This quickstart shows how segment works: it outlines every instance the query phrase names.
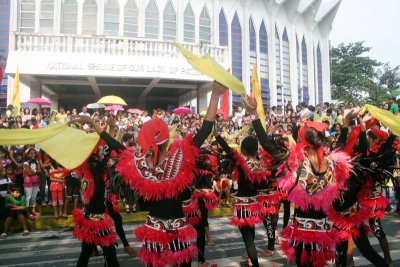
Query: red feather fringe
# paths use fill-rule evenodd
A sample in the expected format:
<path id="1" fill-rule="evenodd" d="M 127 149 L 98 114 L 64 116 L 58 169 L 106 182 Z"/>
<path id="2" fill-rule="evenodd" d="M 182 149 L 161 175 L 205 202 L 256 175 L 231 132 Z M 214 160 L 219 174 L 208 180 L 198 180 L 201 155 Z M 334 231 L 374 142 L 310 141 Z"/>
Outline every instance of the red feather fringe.
<path id="1" fill-rule="evenodd" d="M 159 230 L 144 225 L 135 229 L 134 233 L 139 241 L 143 241 L 154 242 L 159 243 L 165 246 L 167 244 L 175 239 L 180 239 L 178 240 L 189 242 L 187 241 L 194 240 L 197 236 L 195 229 L 191 225 L 187 225 L 183 228 L 177 229 L 177 233 L 167 232 Z"/>
<path id="2" fill-rule="evenodd" d="M 240 228 L 247 226 L 249 227 L 253 227 L 257 224 L 259 224 L 263 222 L 263 216 L 261 216 L 260 212 L 261 208 L 262 210 L 261 203 L 254 203 L 256 204 L 244 205 L 239 205 L 241 204 L 234 205 L 235 216 L 230 219 L 230 223 L 233 225 L 237 226 Z M 249 217 L 245 218 L 241 218 L 237 216 L 236 215 L 236 211 L 240 211 L 242 207 L 243 206 L 244 206 L 246 210 L 252 213 L 253 215 Z"/>
<path id="3" fill-rule="evenodd" d="M 191 224 L 192 225 L 196 225 L 199 223 L 200 217 L 201 215 L 198 213 L 199 207 L 197 200 L 190 200 L 190 204 L 188 205 L 183 205 L 183 212 L 186 218 L 187 223 Z"/>
<path id="4" fill-rule="evenodd" d="M 184 263 L 188 263 L 191 259 L 191 257 L 195 256 L 197 252 L 197 248 L 192 245 L 186 249 L 179 251 L 173 252 L 167 249 L 162 251 L 161 253 L 148 251 L 144 245 L 143 245 L 141 249 L 139 250 L 138 255 L 141 261 L 145 266 L 158 267 L 164 267 L 167 265 L 177 265 L 179 266 Z"/>
<path id="5" fill-rule="evenodd" d="M 347 217 L 344 216 L 337 212 L 331 207 L 327 210 L 327 214 L 329 219 L 334 222 L 335 226 L 339 227 L 341 229 L 348 230 L 353 228 L 354 226 L 362 224 L 365 221 L 369 219 L 371 215 L 371 211 L 369 208 L 361 206 L 359 210 L 355 212 L 355 214 L 351 216 Z"/>
<path id="6" fill-rule="evenodd" d="M 283 240 L 280 247 L 281 252 L 283 253 L 285 258 L 286 258 L 288 262 L 294 262 L 296 257 L 296 253 L 294 248 L 293 247 L 287 240 Z"/>
<path id="7" fill-rule="evenodd" d="M 242 156 L 235 150 L 230 150 L 232 151 L 233 159 L 236 162 L 236 166 L 241 168 L 245 174 L 245 178 L 251 182 L 252 184 L 267 180 L 270 175 L 271 175 L 271 171 L 267 170 L 267 169 L 259 171 L 252 171 L 249 169 L 243 156 Z"/>
<path id="8" fill-rule="evenodd" d="M 122 153 L 116 168 L 120 175 L 124 177 L 125 182 L 130 185 L 131 188 L 138 191 L 140 195 L 148 200 L 158 200 L 172 198 L 176 198 L 178 194 L 191 185 L 194 179 L 194 175 L 193 171 L 195 168 L 195 158 L 198 152 L 198 148 L 194 144 L 192 135 L 188 134 L 183 140 L 175 140 L 168 153 L 169 155 L 178 149 L 182 149 L 183 154 L 183 158 L 178 175 L 174 179 L 161 182 L 155 182 L 145 179 L 140 175 L 135 166 L 134 157 L 135 150 L 133 149 L 127 150 Z"/>
<path id="9" fill-rule="evenodd" d="M 332 202 L 340 197 L 340 190 L 346 190 L 345 183 L 349 178 L 351 169 L 350 158 L 343 152 L 333 151 L 326 157 L 330 157 L 335 163 L 334 182 L 322 191 L 311 196 L 305 192 L 299 183 L 293 188 L 288 198 L 293 203 L 299 208 L 304 211 L 312 208 L 316 210 L 327 210 L 330 206 Z M 279 183 L 279 185 L 283 192 L 288 192 L 295 185 L 297 177 L 296 176 L 296 170 L 301 167 L 300 164 L 304 159 L 304 145 L 299 144 L 292 148 L 287 163 L 287 168 L 285 168 L 285 174 Z"/>
<path id="10" fill-rule="evenodd" d="M 196 200 L 200 198 L 201 198 L 204 200 L 205 206 L 208 211 L 212 210 L 218 207 L 218 197 L 213 193 L 215 192 L 208 192 L 206 193 L 194 193 L 192 196 L 192 200 Z"/>
<path id="11" fill-rule="evenodd" d="M 385 215 L 385 210 L 389 204 L 389 203 L 388 199 L 379 192 L 379 197 L 373 199 L 368 197 L 374 192 L 371 186 L 370 182 L 359 192 L 358 196 L 358 200 L 360 204 L 360 205 L 364 206 L 368 208 L 372 211 L 370 219 L 375 217 L 379 219 L 382 219 Z"/>
<path id="12" fill-rule="evenodd" d="M 93 221 L 88 219 L 84 217 L 82 209 L 75 209 L 72 211 L 73 217 L 73 221 L 76 226 L 73 232 L 74 237 L 84 243 L 106 246 L 115 245 L 116 243 L 117 236 L 113 229 L 113 223 L 110 217 L 105 213 L 105 219 L 101 221 Z M 109 234 L 105 236 L 100 236 L 99 233 L 101 232 L 109 232 Z"/>
<path id="13" fill-rule="evenodd" d="M 274 191 L 274 194 L 272 195 L 257 195 L 257 200 L 261 203 L 261 207 L 260 211 L 261 215 L 271 214 L 275 214 L 279 212 L 279 206 L 281 198 L 281 193 L 278 191 Z"/>

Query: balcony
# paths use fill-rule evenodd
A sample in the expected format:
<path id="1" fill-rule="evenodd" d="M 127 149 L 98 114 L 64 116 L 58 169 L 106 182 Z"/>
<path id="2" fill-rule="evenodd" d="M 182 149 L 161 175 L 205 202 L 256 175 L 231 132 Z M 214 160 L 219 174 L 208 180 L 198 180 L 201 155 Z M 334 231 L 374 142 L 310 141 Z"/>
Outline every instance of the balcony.
<path id="1" fill-rule="evenodd" d="M 15 33 L 15 44 L 14 51 L 19 52 L 58 53 L 62 53 L 84 55 L 102 55 L 126 57 L 128 56 L 139 57 L 176 59 L 182 57 L 172 43 L 173 42 L 137 38 L 119 37 L 93 36 L 71 35 L 47 35 L 24 33 Z M 196 54 L 201 56 L 208 54 L 218 62 L 223 65 L 228 65 L 229 58 L 228 47 L 185 43 L 184 46 Z"/>

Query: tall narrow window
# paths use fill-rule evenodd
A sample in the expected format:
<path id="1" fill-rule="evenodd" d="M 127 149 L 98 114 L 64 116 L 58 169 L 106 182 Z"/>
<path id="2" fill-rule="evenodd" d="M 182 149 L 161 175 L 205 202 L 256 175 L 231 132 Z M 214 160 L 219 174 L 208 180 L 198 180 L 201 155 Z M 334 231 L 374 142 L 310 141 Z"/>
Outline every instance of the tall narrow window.
<path id="1" fill-rule="evenodd" d="M 303 102 L 305 102 L 308 106 L 309 102 L 309 89 L 308 74 L 308 70 L 307 51 L 307 47 L 304 36 L 303 35 L 302 44 L 302 76 L 303 98 Z"/>
<path id="2" fill-rule="evenodd" d="M 119 2 L 116 0 L 108 0 L 106 3 L 104 11 L 104 35 L 119 35 Z"/>
<path id="3" fill-rule="evenodd" d="M 259 68 L 260 76 L 260 81 L 261 93 L 264 107 L 265 111 L 270 110 L 270 99 L 269 76 L 268 53 L 268 36 L 265 25 L 264 21 L 262 21 L 259 31 L 259 41 L 260 53 L 259 57 L 260 63 L 260 70 Z"/>
<path id="4" fill-rule="evenodd" d="M 87 0 L 84 2 L 83 9 L 83 17 L 82 30 L 82 34 L 93 35 L 97 34 L 97 16 L 98 8 L 96 0 Z"/>
<path id="5" fill-rule="evenodd" d="M 68 34 L 76 34 L 77 32 L 77 10 L 78 8 L 76 0 L 65 0 L 62 5 L 62 18 L 61 29 L 61 33 Z"/>
<path id="6" fill-rule="evenodd" d="M 54 1 L 52 0 L 43 0 L 41 1 L 40 14 L 40 33 L 47 34 L 51 34 L 53 33 L 54 15 Z"/>
<path id="7" fill-rule="evenodd" d="M 296 34 L 296 59 L 297 73 L 297 77 L 298 95 L 298 103 L 301 103 L 303 100 L 302 92 L 303 94 L 301 83 L 301 78 L 300 80 L 301 74 L 301 67 L 300 60 L 301 62 L 300 55 L 300 49 L 298 41 L 298 38 Z"/>
<path id="8" fill-rule="evenodd" d="M 317 50 L 317 67 L 318 85 L 318 102 L 322 107 L 323 101 L 323 84 L 322 65 L 322 58 L 321 53 L 320 46 L 318 43 Z"/>
<path id="9" fill-rule="evenodd" d="M 157 6 L 154 0 L 150 0 L 146 8 L 145 15 L 145 37 L 148 38 L 154 39 L 158 39 L 159 35 L 159 11 Z"/>
<path id="10" fill-rule="evenodd" d="M 219 14 L 219 45 L 222 46 L 228 46 L 228 26 L 224 12 L 224 11 L 222 8 Z"/>
<path id="11" fill-rule="evenodd" d="M 169 0 L 166 6 L 165 7 L 163 15 L 163 39 L 166 40 L 176 40 L 176 13 L 174 8 L 171 2 L 171 0 Z"/>
<path id="12" fill-rule="evenodd" d="M 231 40 L 232 62 L 232 74 L 241 81 L 242 81 L 242 31 L 240 22 L 236 11 L 231 24 Z M 241 104 L 241 100 L 240 96 L 234 95 L 232 97 L 232 104 L 234 108 L 234 109 L 240 105 Z"/>
<path id="13" fill-rule="evenodd" d="M 277 105 L 278 109 L 282 110 L 283 104 L 283 93 L 282 89 L 281 70 L 281 57 L 280 38 L 277 27 L 275 27 L 275 44 L 276 64 L 276 72 L 277 92 Z"/>
<path id="14" fill-rule="evenodd" d="M 138 9 L 136 5 L 136 1 L 134 0 L 128 0 L 125 6 L 124 13 L 124 36 L 137 37 L 138 33 Z"/>
<path id="15" fill-rule="evenodd" d="M 283 85 L 284 103 L 286 102 L 287 103 L 292 100 L 291 98 L 290 77 L 290 57 L 289 42 L 287 32 L 285 27 L 282 37 L 282 67 Z"/>
<path id="16" fill-rule="evenodd" d="M 20 0 L 19 3 L 19 31 L 22 32 L 34 32 L 35 28 L 35 0 Z"/>
<path id="17" fill-rule="evenodd" d="M 207 10 L 206 6 L 204 6 L 202 11 L 200 15 L 199 24 L 200 28 L 198 29 L 200 30 L 199 37 L 199 41 L 206 44 L 210 44 L 211 42 L 211 23 L 209 14 Z"/>
<path id="18" fill-rule="evenodd" d="M 251 73 L 254 65 L 255 64 L 257 63 L 257 46 L 256 33 L 253 22 L 252 18 L 250 16 L 249 21 L 249 25 L 250 41 L 249 46 L 250 56 L 249 60 L 250 66 L 250 72 L 248 73 Z"/>
<path id="19" fill-rule="evenodd" d="M 184 14 L 184 41 L 187 42 L 195 42 L 195 17 L 191 6 L 190 3 L 188 3 L 185 9 Z"/>

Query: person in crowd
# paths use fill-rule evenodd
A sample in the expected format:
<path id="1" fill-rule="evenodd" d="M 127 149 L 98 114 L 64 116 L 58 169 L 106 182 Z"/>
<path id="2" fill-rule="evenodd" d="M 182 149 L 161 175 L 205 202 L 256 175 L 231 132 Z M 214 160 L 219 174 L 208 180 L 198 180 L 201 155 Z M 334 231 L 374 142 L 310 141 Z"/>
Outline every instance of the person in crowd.
<path id="1" fill-rule="evenodd" d="M 77 171 L 76 170 L 72 170 L 68 176 L 67 174 L 65 178 L 66 182 L 66 194 L 64 208 L 62 216 L 64 218 L 68 217 L 68 208 L 71 201 L 73 201 L 73 210 L 78 209 L 79 194 L 81 183 L 80 181 L 82 177 L 79 176 Z"/>
<path id="2" fill-rule="evenodd" d="M 61 167 L 56 161 L 52 160 L 51 164 L 51 168 L 49 172 L 50 179 L 51 181 L 50 188 L 49 188 L 52 196 L 51 198 L 53 207 L 54 217 L 57 218 L 60 216 L 62 217 L 63 215 L 64 193 L 65 190 L 64 185 L 65 180 L 64 182 L 65 176 L 70 172 Z M 59 205 L 59 209 L 57 209 L 57 204 Z"/>
<path id="3" fill-rule="evenodd" d="M 2 219 L 6 217 L 6 212 L 5 201 L 8 194 L 8 190 L 10 185 L 12 182 L 8 176 L 7 178 L 6 170 L 8 166 L 12 166 L 10 164 L 5 166 L 0 165 L 0 219 Z"/>
<path id="4" fill-rule="evenodd" d="M 3 232 L 0 236 L 0 239 L 5 239 L 8 235 L 8 231 L 12 223 L 15 218 L 19 221 L 20 224 L 23 229 L 23 235 L 29 235 L 29 233 L 25 219 L 25 217 L 27 214 L 27 208 L 25 205 L 25 196 L 21 195 L 20 189 L 16 186 L 10 186 L 10 194 L 7 195 L 5 201 L 5 206 L 7 210 L 7 217 L 4 224 L 4 228 Z"/>
<path id="5" fill-rule="evenodd" d="M 56 116 L 56 121 L 59 123 L 66 123 L 67 121 L 67 119 L 68 115 L 66 113 L 64 108 L 60 106 L 59 111 Z"/>
<path id="6" fill-rule="evenodd" d="M 88 114 L 87 107 L 85 106 L 83 106 L 80 113 L 77 115 L 82 116 L 91 116 L 89 112 Z"/>
<path id="7" fill-rule="evenodd" d="M 36 210 L 36 199 L 39 192 L 40 180 L 39 176 L 42 170 L 39 162 L 37 158 L 37 151 L 32 147 L 27 149 L 26 154 L 26 159 L 23 164 L 24 186 L 26 200 L 26 204 L 27 210 L 30 206 L 32 209 L 30 213 L 29 212 L 30 216 L 37 216 L 41 214 Z"/>

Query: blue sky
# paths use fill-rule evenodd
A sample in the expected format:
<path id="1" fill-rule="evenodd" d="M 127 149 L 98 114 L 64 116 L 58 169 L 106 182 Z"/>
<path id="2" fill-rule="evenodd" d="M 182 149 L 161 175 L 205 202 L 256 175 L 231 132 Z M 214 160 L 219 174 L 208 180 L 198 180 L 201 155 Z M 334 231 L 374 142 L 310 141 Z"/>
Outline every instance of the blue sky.
<path id="1" fill-rule="evenodd" d="M 334 46 L 342 42 L 347 43 L 361 41 L 365 41 L 365 45 L 372 48 L 368 55 L 372 58 L 384 63 L 389 62 L 392 67 L 400 65 L 400 0 L 343 0 L 334 21 L 330 39 Z"/>

